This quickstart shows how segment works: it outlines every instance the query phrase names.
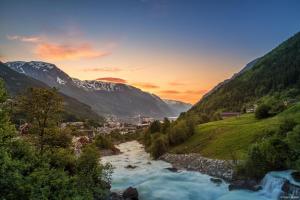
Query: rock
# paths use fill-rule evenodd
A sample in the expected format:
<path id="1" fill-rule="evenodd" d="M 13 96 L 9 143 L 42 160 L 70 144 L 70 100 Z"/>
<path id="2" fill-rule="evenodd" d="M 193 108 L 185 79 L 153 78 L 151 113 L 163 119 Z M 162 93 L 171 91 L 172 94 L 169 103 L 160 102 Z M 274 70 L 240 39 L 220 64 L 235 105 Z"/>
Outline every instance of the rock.
<path id="1" fill-rule="evenodd" d="M 300 199 L 300 186 L 295 185 L 291 183 L 289 182 L 291 181 L 286 180 L 282 186 L 281 190 L 284 192 L 281 194 L 279 199 Z"/>
<path id="2" fill-rule="evenodd" d="M 288 193 L 290 188 L 290 183 L 287 179 L 282 186 L 282 188 L 281 188 L 284 193 Z"/>
<path id="3" fill-rule="evenodd" d="M 152 163 L 151 162 L 147 162 L 146 164 L 151 165 Z"/>
<path id="4" fill-rule="evenodd" d="M 109 197 L 109 200 L 123 200 L 123 199 L 122 195 L 119 194 L 115 192 L 112 192 Z"/>
<path id="5" fill-rule="evenodd" d="M 167 167 L 169 168 L 164 168 L 172 172 L 178 172 L 178 169 L 173 167 Z"/>
<path id="6" fill-rule="evenodd" d="M 129 165 L 128 164 L 125 168 L 129 169 L 133 169 L 137 168 L 137 166 Z"/>
<path id="7" fill-rule="evenodd" d="M 258 181 L 252 180 L 248 179 L 250 180 L 238 180 L 232 181 L 230 185 L 228 187 L 229 191 L 236 190 L 244 190 L 257 191 L 262 189 L 262 187 L 256 182 Z"/>
<path id="8" fill-rule="evenodd" d="M 294 172 L 292 172 L 291 175 L 296 182 L 300 182 L 300 172 L 298 171 Z"/>
<path id="9" fill-rule="evenodd" d="M 125 200 L 138 200 L 138 192 L 136 188 L 130 187 L 128 188 L 124 191 L 122 195 Z"/>
<path id="10" fill-rule="evenodd" d="M 210 181 L 214 183 L 219 186 L 221 184 L 222 184 L 223 181 L 221 179 L 217 178 L 210 178 Z"/>

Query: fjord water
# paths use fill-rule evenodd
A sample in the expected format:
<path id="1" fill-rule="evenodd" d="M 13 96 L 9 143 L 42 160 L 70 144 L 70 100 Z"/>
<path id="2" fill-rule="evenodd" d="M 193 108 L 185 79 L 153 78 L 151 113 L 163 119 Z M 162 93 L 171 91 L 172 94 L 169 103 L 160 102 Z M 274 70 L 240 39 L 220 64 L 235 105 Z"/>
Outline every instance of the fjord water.
<path id="1" fill-rule="evenodd" d="M 278 199 L 284 179 L 281 177 L 286 177 L 288 174 L 284 172 L 282 173 L 268 173 L 262 182 L 263 189 L 258 192 L 252 192 L 244 190 L 232 191 L 228 191 L 228 184 L 224 182 L 218 186 L 210 181 L 210 176 L 195 172 L 188 171 L 172 172 L 164 168 L 171 167 L 169 163 L 162 161 L 157 161 L 151 160 L 149 154 L 145 152 L 143 146 L 136 141 L 129 142 L 123 143 L 117 146 L 123 153 L 119 155 L 103 157 L 101 162 L 110 162 L 114 168 L 114 172 L 112 176 L 112 191 L 121 191 L 131 186 L 137 188 L 140 200 L 223 200 L 269 200 Z M 137 168 L 125 168 L 129 165 Z"/>

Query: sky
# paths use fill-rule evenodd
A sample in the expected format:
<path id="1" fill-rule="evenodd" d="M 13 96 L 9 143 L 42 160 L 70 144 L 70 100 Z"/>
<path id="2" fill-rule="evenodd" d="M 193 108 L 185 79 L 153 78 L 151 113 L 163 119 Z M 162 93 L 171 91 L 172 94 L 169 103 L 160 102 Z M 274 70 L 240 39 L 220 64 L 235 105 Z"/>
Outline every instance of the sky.
<path id="1" fill-rule="evenodd" d="M 37 60 L 53 63 L 72 77 L 84 80 L 94 80 L 118 82 L 129 84 L 158 95 L 163 98 L 179 100 L 192 103 L 196 102 L 208 91 L 218 83 L 231 76 L 252 60 L 263 55 L 291 36 L 300 31 L 300 0 L 217 0 L 204 1 L 200 0 L 65 0 L 0 0 L 0 58 L 2 62 L 22 60 L 27 61 Z"/>

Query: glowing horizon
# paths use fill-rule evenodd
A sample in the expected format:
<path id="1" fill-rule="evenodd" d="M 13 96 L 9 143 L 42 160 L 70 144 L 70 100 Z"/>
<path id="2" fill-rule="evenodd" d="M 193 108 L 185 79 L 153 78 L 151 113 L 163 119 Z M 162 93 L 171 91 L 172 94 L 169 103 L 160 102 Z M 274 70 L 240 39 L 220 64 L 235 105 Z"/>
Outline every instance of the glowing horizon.
<path id="1" fill-rule="evenodd" d="M 159 96 L 164 99 L 172 99 L 192 103 L 196 103 L 208 91 L 220 82 L 230 77 L 253 59 L 261 56 L 298 31 L 299 23 L 294 19 L 300 18 L 298 1 L 282 2 L 273 2 L 271 8 L 268 2 L 257 4 L 250 2 L 235 1 L 224 3 L 209 1 L 191 1 L 187 3 L 177 0 L 168 0 L 100 1 L 89 1 L 85 4 L 78 0 L 70 1 L 36 1 L 32 0 L 24 2 L 12 0 L 8 1 L 4 0 L 0 9 L 0 60 L 4 62 L 22 60 L 27 61 L 38 60 L 55 64 L 72 77 L 84 80 L 91 80 L 114 81 L 131 85 Z M 288 10 L 283 17 L 275 14 L 284 10 Z M 265 29 L 266 23 L 271 28 Z"/>

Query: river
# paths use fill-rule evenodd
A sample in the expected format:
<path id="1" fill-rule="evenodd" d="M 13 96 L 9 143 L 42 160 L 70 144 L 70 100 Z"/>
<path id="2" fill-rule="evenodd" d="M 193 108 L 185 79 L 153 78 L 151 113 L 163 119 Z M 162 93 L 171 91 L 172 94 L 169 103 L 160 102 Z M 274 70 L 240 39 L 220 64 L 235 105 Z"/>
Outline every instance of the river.
<path id="1" fill-rule="evenodd" d="M 145 152 L 143 146 L 136 141 L 123 143 L 117 146 L 123 153 L 118 155 L 102 157 L 102 162 L 109 162 L 113 165 L 114 169 L 112 177 L 112 191 L 121 191 L 131 186 L 137 188 L 140 200 L 254 200 L 274 200 L 278 198 L 281 191 L 281 187 L 284 181 L 283 177 L 288 177 L 289 173 L 285 172 L 271 173 L 267 174 L 262 183 L 263 190 L 257 192 L 253 192 L 244 190 L 228 191 L 228 183 L 223 182 L 222 184 L 217 185 L 210 181 L 210 176 L 196 172 L 187 171 L 173 172 L 164 168 L 171 167 L 169 163 L 162 161 L 157 161 L 151 160 L 149 154 Z M 133 169 L 126 168 L 129 165 L 137 167 Z"/>

